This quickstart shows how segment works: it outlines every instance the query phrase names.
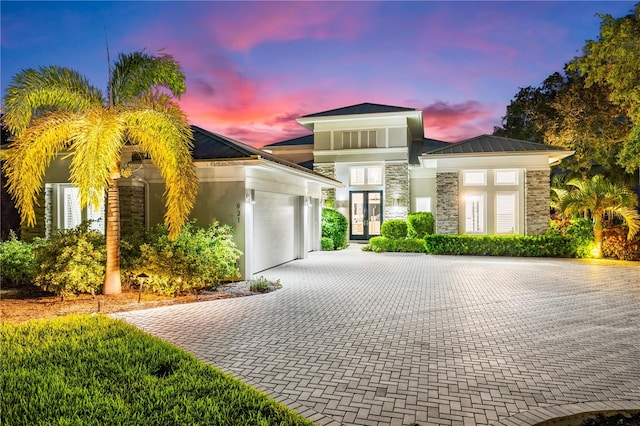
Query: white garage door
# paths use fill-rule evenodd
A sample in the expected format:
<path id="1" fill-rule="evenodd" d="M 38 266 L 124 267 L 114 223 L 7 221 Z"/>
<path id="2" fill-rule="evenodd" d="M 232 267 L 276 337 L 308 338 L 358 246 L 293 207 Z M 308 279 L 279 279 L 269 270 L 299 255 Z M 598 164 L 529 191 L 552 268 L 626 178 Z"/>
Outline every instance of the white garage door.
<path id="1" fill-rule="evenodd" d="M 252 272 L 255 273 L 292 260 L 296 259 L 296 218 L 296 196 L 256 191 L 255 195 L 253 232 L 254 236 L 254 256 L 252 268 Z"/>

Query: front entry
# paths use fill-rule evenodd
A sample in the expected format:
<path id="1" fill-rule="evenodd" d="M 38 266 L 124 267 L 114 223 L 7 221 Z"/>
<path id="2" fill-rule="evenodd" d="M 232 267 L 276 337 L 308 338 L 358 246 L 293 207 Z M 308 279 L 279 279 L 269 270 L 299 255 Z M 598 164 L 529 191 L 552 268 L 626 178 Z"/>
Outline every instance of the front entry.
<path id="1" fill-rule="evenodd" d="M 371 237 L 380 235 L 380 229 L 382 217 L 382 191 L 352 191 L 350 194 L 350 240 L 367 240 Z"/>

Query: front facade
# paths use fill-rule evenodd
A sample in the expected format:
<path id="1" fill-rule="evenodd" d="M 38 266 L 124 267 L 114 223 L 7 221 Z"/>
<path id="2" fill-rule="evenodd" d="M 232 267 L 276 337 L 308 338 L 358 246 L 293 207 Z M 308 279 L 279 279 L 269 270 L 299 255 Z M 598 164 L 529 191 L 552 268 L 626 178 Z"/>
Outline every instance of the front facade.
<path id="1" fill-rule="evenodd" d="M 436 232 L 448 234 L 510 234 L 533 235 L 544 233 L 548 227 L 549 209 L 549 179 L 550 165 L 573 153 L 561 148 L 486 135 L 456 143 L 450 143 L 424 138 L 422 111 L 409 108 L 366 103 L 304 116 L 296 120 L 314 134 L 262 148 L 283 157 L 300 160 L 308 165 L 311 156 L 314 171 L 344 183 L 344 188 L 327 188 L 323 193 L 323 203 L 336 209 L 349 218 L 351 240 L 365 240 L 380 234 L 381 222 L 393 218 L 406 218 L 409 212 L 424 211 L 433 213 L 436 220 Z"/>

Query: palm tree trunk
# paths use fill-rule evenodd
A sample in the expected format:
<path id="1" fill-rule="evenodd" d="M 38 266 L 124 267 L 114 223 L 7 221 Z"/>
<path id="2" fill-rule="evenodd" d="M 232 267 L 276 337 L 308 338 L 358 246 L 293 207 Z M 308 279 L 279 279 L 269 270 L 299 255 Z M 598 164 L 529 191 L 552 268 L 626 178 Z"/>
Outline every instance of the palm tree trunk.
<path id="1" fill-rule="evenodd" d="M 596 246 L 594 255 L 597 259 L 602 257 L 603 228 L 602 219 L 602 214 L 594 213 L 594 242 Z"/>
<path id="2" fill-rule="evenodd" d="M 103 294 L 119 294 L 122 290 L 121 286 L 120 267 L 120 223 L 119 196 L 118 179 L 113 178 L 108 189 L 107 204 L 106 239 L 106 273 Z"/>

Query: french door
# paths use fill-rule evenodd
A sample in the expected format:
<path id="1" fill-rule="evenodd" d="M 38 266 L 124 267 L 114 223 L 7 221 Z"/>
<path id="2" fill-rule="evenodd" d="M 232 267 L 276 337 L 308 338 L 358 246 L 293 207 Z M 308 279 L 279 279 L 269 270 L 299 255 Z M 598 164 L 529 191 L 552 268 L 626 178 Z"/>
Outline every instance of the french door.
<path id="1" fill-rule="evenodd" d="M 367 240 L 371 237 L 380 235 L 380 229 L 382 218 L 382 191 L 352 191 L 350 194 L 350 240 Z"/>

